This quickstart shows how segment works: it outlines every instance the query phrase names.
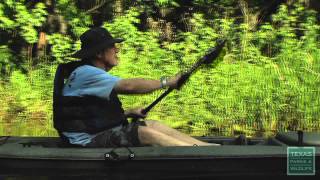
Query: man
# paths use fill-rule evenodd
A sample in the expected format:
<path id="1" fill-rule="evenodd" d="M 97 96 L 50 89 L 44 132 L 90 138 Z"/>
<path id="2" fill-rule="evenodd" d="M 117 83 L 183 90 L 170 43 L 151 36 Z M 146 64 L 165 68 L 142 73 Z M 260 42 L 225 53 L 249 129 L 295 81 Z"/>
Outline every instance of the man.
<path id="1" fill-rule="evenodd" d="M 142 113 L 142 108 L 135 108 L 124 111 L 116 94 L 143 94 L 152 92 L 166 87 L 177 88 L 181 74 L 168 79 L 164 78 L 160 80 L 153 80 L 137 78 L 127 79 L 122 79 L 107 73 L 114 67 L 118 65 L 118 59 L 117 54 L 120 50 L 116 47 L 116 43 L 121 43 L 124 39 L 114 39 L 106 29 L 98 27 L 87 31 L 80 37 L 82 45 L 80 50 L 72 56 L 82 59 L 83 64 L 73 70 L 63 88 L 61 97 L 65 100 L 61 105 L 59 113 L 59 127 L 57 121 L 55 126 L 61 136 L 71 144 L 87 147 L 110 147 L 133 146 L 171 146 L 214 145 L 200 141 L 163 124 L 157 121 L 146 120 L 128 123 L 127 118 L 144 118 L 147 116 Z"/>

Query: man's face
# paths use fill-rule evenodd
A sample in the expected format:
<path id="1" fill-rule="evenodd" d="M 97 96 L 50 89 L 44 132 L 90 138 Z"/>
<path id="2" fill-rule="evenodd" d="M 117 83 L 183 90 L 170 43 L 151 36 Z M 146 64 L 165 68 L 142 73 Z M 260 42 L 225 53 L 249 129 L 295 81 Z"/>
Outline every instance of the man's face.
<path id="1" fill-rule="evenodd" d="M 118 54 L 119 50 L 116 46 L 117 45 L 113 45 L 110 47 L 105 49 L 101 55 L 101 59 L 100 59 L 105 65 L 106 66 L 109 68 L 111 68 L 118 65 L 119 62 L 118 61 L 117 52 Z"/>

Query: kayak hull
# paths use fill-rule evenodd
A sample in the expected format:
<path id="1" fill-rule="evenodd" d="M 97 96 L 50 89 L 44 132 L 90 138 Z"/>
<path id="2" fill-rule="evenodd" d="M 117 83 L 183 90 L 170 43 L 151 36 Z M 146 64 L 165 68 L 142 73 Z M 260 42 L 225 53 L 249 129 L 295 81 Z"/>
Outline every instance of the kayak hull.
<path id="1" fill-rule="evenodd" d="M 138 179 L 142 177 L 146 178 L 147 177 L 151 178 L 155 177 L 168 178 L 215 177 L 220 176 L 286 176 L 286 158 L 282 157 L 254 158 L 243 157 L 241 158 L 225 158 L 207 159 L 159 160 L 136 160 L 117 162 L 110 162 L 86 160 L 73 161 L 67 160 L 54 160 L 50 161 L 44 160 L 26 160 L 22 161 L 19 159 L 1 160 L 1 164 L 5 164 L 5 166 L 1 166 L 0 174 L 10 176 L 76 176 L 96 176 L 107 177 L 117 179 L 127 177 Z"/>
<path id="2" fill-rule="evenodd" d="M 275 138 L 270 138 L 266 139 L 260 138 L 246 139 L 246 145 L 242 145 L 234 138 L 210 137 L 197 137 L 204 141 L 224 144 L 221 146 L 203 146 L 181 147 L 141 147 L 119 148 L 83 148 L 67 147 L 63 148 L 59 147 L 59 138 L 53 137 L 8 137 L 0 146 L 0 175 L 9 176 L 24 176 L 85 177 L 108 177 L 108 179 L 142 179 L 169 178 L 178 179 L 224 177 L 280 177 L 284 179 L 289 178 L 287 175 L 287 145 Z M 320 148 L 315 146 L 316 175 L 320 175 Z"/>

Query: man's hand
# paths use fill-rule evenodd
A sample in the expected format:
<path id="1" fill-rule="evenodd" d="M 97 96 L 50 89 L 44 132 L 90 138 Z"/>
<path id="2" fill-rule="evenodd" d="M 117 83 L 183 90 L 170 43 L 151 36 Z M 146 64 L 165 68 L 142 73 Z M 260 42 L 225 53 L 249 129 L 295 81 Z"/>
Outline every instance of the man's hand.
<path id="1" fill-rule="evenodd" d="M 126 117 L 137 118 L 144 118 L 142 119 L 146 118 L 147 114 L 143 114 L 143 112 L 142 114 L 143 108 L 139 107 L 137 108 L 130 109 L 126 111 L 125 110 L 125 115 Z"/>
<path id="2" fill-rule="evenodd" d="M 168 79 L 168 86 L 171 88 L 176 89 L 180 89 L 180 85 L 179 82 L 182 76 L 182 74 L 178 73 L 180 74 L 178 74 L 175 76 Z"/>

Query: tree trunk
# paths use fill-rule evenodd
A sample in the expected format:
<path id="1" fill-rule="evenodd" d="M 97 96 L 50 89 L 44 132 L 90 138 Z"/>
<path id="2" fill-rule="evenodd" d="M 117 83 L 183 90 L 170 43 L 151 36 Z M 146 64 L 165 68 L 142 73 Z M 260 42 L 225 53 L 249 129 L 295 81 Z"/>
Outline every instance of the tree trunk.
<path id="1" fill-rule="evenodd" d="M 122 3 L 124 3 L 123 0 L 115 0 L 114 7 L 114 16 L 119 16 L 123 15 L 124 12 L 123 9 L 124 4 Z"/>

